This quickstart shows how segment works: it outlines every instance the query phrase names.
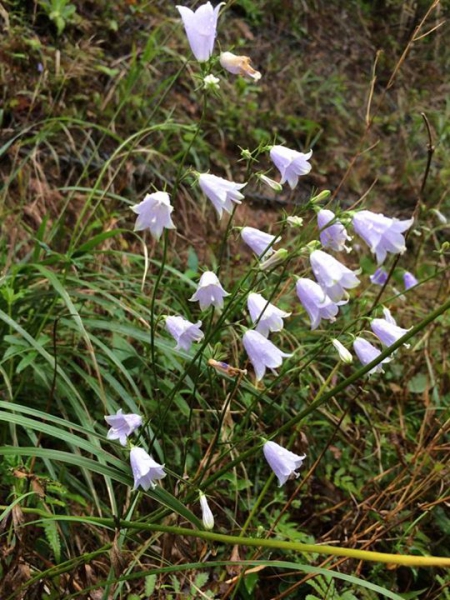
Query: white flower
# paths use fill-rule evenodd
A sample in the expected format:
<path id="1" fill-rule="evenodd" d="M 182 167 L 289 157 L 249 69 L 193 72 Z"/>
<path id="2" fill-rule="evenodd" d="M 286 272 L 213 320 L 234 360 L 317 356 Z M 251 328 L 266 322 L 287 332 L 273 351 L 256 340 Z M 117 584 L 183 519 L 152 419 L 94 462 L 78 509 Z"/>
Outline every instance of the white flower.
<path id="1" fill-rule="evenodd" d="M 343 298 L 349 297 L 345 288 L 354 288 L 361 282 L 353 272 L 329 254 L 319 250 L 316 250 L 311 253 L 310 258 L 311 265 L 314 275 L 321 286 L 326 293 L 334 302 L 338 302 Z"/>
<path id="2" fill-rule="evenodd" d="M 220 89 L 220 84 L 219 86 L 220 79 L 211 74 L 210 74 L 203 78 L 203 89 L 208 90 L 216 90 Z"/>
<path id="3" fill-rule="evenodd" d="M 271 468 L 277 477 L 279 482 L 279 488 L 289 479 L 296 478 L 300 475 L 295 471 L 301 467 L 306 455 L 297 455 L 294 453 L 271 441 L 267 441 L 263 447 L 263 452 L 265 457 Z"/>
<path id="4" fill-rule="evenodd" d="M 257 381 L 260 381 L 264 376 L 267 367 L 275 373 L 275 369 L 281 366 L 283 357 L 290 357 L 292 354 L 283 353 L 271 342 L 260 333 L 256 331 L 248 330 L 243 337 L 243 344 L 246 351 L 255 371 Z"/>
<path id="5" fill-rule="evenodd" d="M 318 226 L 320 230 L 320 240 L 324 248 L 329 248 L 336 251 L 346 250 L 348 253 L 352 250 L 344 244 L 351 240 L 351 238 L 347 233 L 346 229 L 339 220 L 335 220 L 335 215 L 331 210 L 321 209 L 317 216 L 318 222 Z M 327 225 L 333 221 L 333 224 Z"/>
<path id="6" fill-rule="evenodd" d="M 261 78 L 261 73 L 255 70 L 250 64 L 250 58 L 246 56 L 238 56 L 230 52 L 222 52 L 220 56 L 220 63 L 222 67 L 230 73 L 249 77 L 257 81 Z"/>
<path id="7" fill-rule="evenodd" d="M 199 321 L 195 324 L 190 322 L 182 316 L 170 316 L 166 318 L 166 328 L 167 330 L 177 342 L 175 349 L 177 350 L 182 349 L 188 352 L 193 342 L 198 342 L 203 339 L 204 335 L 200 328 L 203 322 Z"/>
<path id="8" fill-rule="evenodd" d="M 186 7 L 180 6 L 176 7 L 180 13 L 189 43 L 192 51 L 195 57 L 200 63 L 208 60 L 212 54 L 216 35 L 217 23 L 220 8 L 224 3 L 220 3 L 213 10 L 212 3 L 208 2 L 197 8 L 195 12 Z"/>
<path id="9" fill-rule="evenodd" d="M 298 182 L 299 177 L 308 174 L 312 168 L 308 161 L 312 155 L 312 150 L 305 154 L 294 150 L 289 149 L 281 145 L 274 145 L 270 151 L 270 157 L 280 172 L 282 177 L 280 183 L 282 184 L 287 181 L 292 190 L 295 188 Z"/>
<path id="10" fill-rule="evenodd" d="M 199 185 L 206 196 L 210 199 L 218 213 L 219 218 L 221 218 L 224 211 L 231 213 L 233 209 L 233 203 L 240 204 L 244 196 L 239 190 L 246 186 L 246 183 L 241 184 L 235 183 L 211 174 L 201 174 L 199 177 Z"/>
<path id="11" fill-rule="evenodd" d="M 340 360 L 345 363 L 349 364 L 353 362 L 353 358 L 351 354 L 343 345 L 340 341 L 336 339 L 331 339 L 332 343 L 339 355 Z"/>
<path id="12" fill-rule="evenodd" d="M 140 486 L 145 490 L 156 487 L 155 481 L 159 480 L 165 477 L 164 466 L 157 463 L 144 449 L 137 447 L 132 447 L 130 454 L 130 462 L 134 480 L 134 489 L 136 489 Z"/>
<path id="13" fill-rule="evenodd" d="M 212 305 L 218 308 L 222 308 L 224 303 L 222 299 L 230 294 L 224 290 L 217 277 L 213 272 L 209 271 L 203 273 L 200 279 L 197 290 L 190 299 L 190 301 L 198 301 L 200 305 L 200 309 L 204 310 Z"/>
<path id="14" fill-rule="evenodd" d="M 302 227 L 304 223 L 304 219 L 300 217 L 296 216 L 291 216 L 287 217 L 286 222 L 292 227 L 298 227 L 298 228 Z"/>
<path id="15" fill-rule="evenodd" d="M 284 312 L 265 300 L 261 294 L 254 293 L 250 293 L 247 300 L 247 306 L 253 323 L 259 322 L 256 326 L 256 331 L 260 333 L 267 338 L 270 332 L 282 331 L 284 325 L 283 318 L 290 317 L 291 313 Z"/>
<path id="16" fill-rule="evenodd" d="M 176 229 L 171 219 L 171 215 L 173 208 L 170 203 L 170 198 L 168 193 L 160 191 L 146 195 L 143 201 L 131 208 L 138 216 L 134 230 L 141 231 L 148 228 L 152 234 L 158 241 L 161 235 L 164 228 L 171 229 Z"/>
<path id="17" fill-rule="evenodd" d="M 118 439 L 121 445 L 125 446 L 127 441 L 127 437 L 133 433 L 138 428 L 142 425 L 142 416 L 135 414 L 123 414 L 120 408 L 116 414 L 117 415 L 104 416 L 105 420 L 111 428 L 108 430 L 107 439 L 112 440 Z"/>
<path id="18" fill-rule="evenodd" d="M 244 227 L 241 231 L 241 236 L 244 241 L 253 251 L 258 257 L 268 258 L 274 252 L 273 243 L 276 237 L 276 236 L 266 233 L 252 227 Z M 282 238 L 278 238 L 278 241 Z"/>
<path id="19" fill-rule="evenodd" d="M 212 530 L 214 527 L 214 517 L 212 512 L 208 504 L 206 496 L 201 490 L 199 493 L 199 497 L 202 513 L 202 519 L 203 525 L 206 530 Z"/>

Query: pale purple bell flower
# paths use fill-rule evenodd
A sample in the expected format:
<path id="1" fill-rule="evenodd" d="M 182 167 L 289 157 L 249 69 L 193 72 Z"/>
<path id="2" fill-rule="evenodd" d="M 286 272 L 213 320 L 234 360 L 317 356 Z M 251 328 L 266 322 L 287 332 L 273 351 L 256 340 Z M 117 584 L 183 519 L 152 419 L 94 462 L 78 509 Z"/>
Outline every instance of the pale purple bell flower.
<path id="1" fill-rule="evenodd" d="M 130 452 L 130 462 L 134 480 L 134 491 L 140 486 L 146 491 L 151 488 L 154 489 L 156 486 L 155 481 L 159 480 L 165 477 L 164 466 L 157 463 L 143 448 L 137 447 L 133 447 Z"/>
<path id="2" fill-rule="evenodd" d="M 417 285 L 418 285 L 419 282 L 416 278 L 412 273 L 406 271 L 403 275 L 403 279 L 405 290 L 408 290 L 413 287 Z"/>
<path id="3" fill-rule="evenodd" d="M 233 202 L 240 205 L 244 195 L 239 191 L 248 184 L 245 183 L 239 184 L 211 174 L 206 173 L 199 176 L 199 184 L 203 192 L 212 202 L 218 214 L 220 220 L 224 211 L 230 214 L 233 210 Z"/>
<path id="4" fill-rule="evenodd" d="M 212 530 L 214 527 L 214 517 L 212 512 L 209 506 L 206 495 L 201 491 L 199 491 L 199 499 L 201 507 L 202 513 L 202 521 L 203 525 L 206 530 Z"/>
<path id="5" fill-rule="evenodd" d="M 406 250 L 405 239 L 403 233 L 412 226 L 414 219 L 401 220 L 393 218 L 386 217 L 382 214 L 372 212 L 367 210 L 357 212 L 353 219 L 353 226 L 358 235 L 362 237 L 376 256 L 378 265 L 381 265 L 385 260 L 388 252 L 395 254 L 401 254 Z"/>
<path id="6" fill-rule="evenodd" d="M 271 147 L 270 154 L 271 159 L 281 174 L 281 178 L 280 183 L 282 184 L 287 181 L 292 190 L 297 186 L 299 177 L 308 174 L 311 169 L 311 165 L 308 161 L 312 155 L 312 149 L 308 153 L 304 153 L 289 149 L 281 145 L 276 145 Z"/>
<path id="7" fill-rule="evenodd" d="M 188 8 L 183 6 L 176 6 L 181 16 L 190 47 L 196 59 L 200 62 L 206 61 L 212 56 L 216 34 L 218 17 L 220 8 L 225 2 L 221 2 L 214 9 L 209 1 L 196 9 L 195 12 Z"/>
<path id="8" fill-rule="evenodd" d="M 314 274 L 318 282 L 323 289 L 333 302 L 338 302 L 344 298 L 349 298 L 346 290 L 356 287 L 360 282 L 355 273 L 346 267 L 336 259 L 330 255 L 320 250 L 316 250 L 311 253 L 310 258 L 311 266 Z"/>
<path id="9" fill-rule="evenodd" d="M 325 319 L 334 322 L 339 311 L 338 304 L 334 303 L 318 283 L 306 278 L 299 278 L 296 283 L 296 291 L 299 299 L 309 316 L 311 323 L 311 329 L 314 330 L 320 325 L 321 319 Z M 340 302 L 341 305 L 346 302 Z"/>
<path id="10" fill-rule="evenodd" d="M 230 294 L 225 291 L 215 273 L 208 271 L 203 273 L 200 279 L 197 290 L 189 300 L 192 301 L 198 301 L 202 311 L 208 308 L 212 305 L 219 309 L 223 308 L 224 298 Z"/>
<path id="11" fill-rule="evenodd" d="M 284 311 L 283 311 L 271 303 L 268 303 L 261 294 L 255 293 L 250 293 L 247 300 L 247 306 L 253 323 L 258 322 L 255 330 L 267 338 L 270 332 L 277 332 L 282 330 L 284 326 L 283 319 L 288 317 L 292 314 Z"/>
<path id="12" fill-rule="evenodd" d="M 271 441 L 266 441 L 263 447 L 263 453 L 269 465 L 278 479 L 280 487 L 285 484 L 288 479 L 298 478 L 299 474 L 296 472 L 302 465 L 306 455 L 298 455 Z"/>
<path id="13" fill-rule="evenodd" d="M 391 316 L 391 320 L 377 318 L 372 320 L 371 325 L 371 329 L 382 343 L 384 345 L 388 347 L 395 343 L 395 342 L 409 331 L 408 329 L 404 329 L 396 325 L 395 321 Z M 409 344 L 405 343 L 405 347 L 409 348 Z"/>
<path id="14" fill-rule="evenodd" d="M 276 236 L 266 233 L 252 227 L 243 227 L 241 231 L 241 236 L 244 241 L 253 251 L 258 257 L 268 258 L 274 252 L 273 243 L 276 237 Z M 278 238 L 278 241 L 282 238 Z"/>
<path id="15" fill-rule="evenodd" d="M 388 278 L 388 273 L 381 267 L 380 267 L 371 275 L 370 276 L 370 281 L 374 284 L 379 285 L 381 286 L 385 284 Z"/>
<path id="16" fill-rule="evenodd" d="M 381 353 L 381 351 L 366 340 L 358 336 L 353 343 L 353 347 L 358 358 L 363 365 L 364 366 L 368 364 L 377 358 Z M 391 358 L 386 358 L 369 371 L 368 375 L 379 372 L 383 373 L 384 371 L 381 364 L 390 362 Z"/>
<path id="17" fill-rule="evenodd" d="M 149 228 L 152 235 L 158 240 L 160 239 L 163 229 L 175 229 L 175 226 L 170 216 L 174 208 L 170 205 L 170 198 L 168 193 L 160 191 L 151 194 L 147 194 L 142 202 L 130 208 L 138 215 L 135 226 L 134 231 L 141 231 Z"/>
<path id="18" fill-rule="evenodd" d="M 183 317 L 181 316 L 168 316 L 166 319 L 166 328 L 167 330 L 177 342 L 175 349 L 176 350 L 182 349 L 188 352 L 193 342 L 198 342 L 202 340 L 204 335 L 200 328 L 203 322 L 199 320 L 196 324 L 192 323 Z"/>
<path id="19" fill-rule="evenodd" d="M 281 366 L 283 358 L 292 356 L 292 354 L 285 353 L 280 350 L 260 333 L 258 331 L 248 330 L 243 337 L 243 345 L 253 366 L 256 376 L 258 382 L 265 376 L 266 367 L 270 369 L 276 374 L 275 369 Z"/>
<path id="20" fill-rule="evenodd" d="M 123 414 L 122 409 L 119 409 L 117 413 L 114 415 L 105 416 L 104 419 L 110 427 L 107 433 L 107 439 L 112 440 L 118 439 L 122 446 L 126 446 L 127 441 L 127 437 L 133 433 L 138 428 L 142 425 L 142 417 L 139 415 L 131 413 L 127 414 Z"/>
<path id="21" fill-rule="evenodd" d="M 335 251 L 340 251 L 345 250 L 350 253 L 351 249 L 344 244 L 352 239 L 348 234 L 345 228 L 339 220 L 335 220 L 335 215 L 331 210 L 325 209 L 321 209 L 318 213 L 317 217 L 320 234 L 319 234 L 321 243 L 324 248 L 329 248 Z M 327 225 L 332 221 L 334 221 L 331 225 Z"/>

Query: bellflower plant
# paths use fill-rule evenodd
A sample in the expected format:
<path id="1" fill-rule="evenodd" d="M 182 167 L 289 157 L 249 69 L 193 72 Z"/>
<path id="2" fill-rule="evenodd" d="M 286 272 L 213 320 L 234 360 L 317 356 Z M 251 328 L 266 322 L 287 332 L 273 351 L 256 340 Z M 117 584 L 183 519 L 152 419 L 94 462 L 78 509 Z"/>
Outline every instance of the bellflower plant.
<path id="1" fill-rule="evenodd" d="M 196 9 L 195 12 L 188 8 L 183 6 L 176 6 L 181 16 L 190 47 L 196 59 L 200 62 L 205 62 L 211 57 L 213 50 L 216 34 L 217 24 L 220 8 L 224 3 L 218 4 L 214 9 L 209 1 Z"/>
<path id="2" fill-rule="evenodd" d="M 245 56 L 238 56 L 230 52 L 222 52 L 220 56 L 220 63 L 222 67 L 230 73 L 243 76 L 247 76 L 257 81 L 261 78 L 261 73 L 257 71 L 251 66 L 249 57 Z"/>
<path id="3" fill-rule="evenodd" d="M 188 352 L 193 342 L 198 342 L 203 339 L 204 335 L 200 328 L 203 322 L 199 321 L 196 324 L 192 323 L 183 317 L 181 316 L 168 316 L 166 319 L 166 328 L 167 330 L 177 342 L 175 349 L 176 350 L 182 349 Z"/>
<path id="4" fill-rule="evenodd" d="M 272 304 L 267 302 L 261 294 L 255 293 L 250 293 L 247 300 L 247 306 L 253 323 L 258 322 L 255 330 L 267 338 L 270 332 L 277 332 L 282 330 L 284 325 L 283 319 L 288 317 L 292 314 L 281 310 Z"/>
<path id="5" fill-rule="evenodd" d="M 293 189 L 297 186 L 299 177 L 308 174 L 311 169 L 311 165 L 308 161 L 312 155 L 312 149 L 307 153 L 302 153 L 295 150 L 292 150 L 281 145 L 276 145 L 271 147 L 270 154 L 271 159 L 281 174 L 281 184 L 288 182 L 289 186 Z"/>
<path id="6" fill-rule="evenodd" d="M 379 285 L 381 286 L 385 284 L 388 278 L 388 273 L 381 267 L 380 267 L 371 275 L 370 276 L 370 281 L 374 284 Z"/>
<path id="7" fill-rule="evenodd" d="M 271 441 L 266 441 L 263 447 L 263 453 L 269 465 L 278 479 L 280 487 L 285 484 L 288 479 L 298 478 L 299 474 L 296 472 L 302 465 L 306 455 L 298 455 Z"/>
<path id="8" fill-rule="evenodd" d="M 406 271 L 403 275 L 403 279 L 405 290 L 409 290 L 411 288 L 415 286 L 419 283 L 415 276 L 411 273 Z"/>
<path id="9" fill-rule="evenodd" d="M 142 416 L 135 414 L 123 414 L 120 408 L 115 415 L 104 416 L 105 420 L 110 427 L 107 433 L 107 439 L 112 440 L 118 439 L 122 446 L 126 446 L 127 438 L 131 434 L 142 425 Z"/>
<path id="10" fill-rule="evenodd" d="M 371 329 L 382 343 L 384 345 L 388 347 L 395 343 L 395 342 L 409 331 L 398 326 L 391 320 L 377 318 L 372 320 L 371 325 Z M 408 348 L 410 344 L 403 344 Z"/>
<path id="11" fill-rule="evenodd" d="M 146 195 L 143 201 L 131 208 L 138 216 L 135 226 L 134 231 L 139 231 L 149 229 L 152 235 L 158 240 L 160 239 L 162 232 L 164 228 L 171 229 L 176 229 L 170 216 L 174 208 L 170 205 L 170 198 L 168 193 L 160 191 L 154 193 Z"/>
<path id="12" fill-rule="evenodd" d="M 165 477 L 164 466 L 157 463 L 143 448 L 133 447 L 130 453 L 130 462 L 134 480 L 134 488 L 135 490 L 140 486 L 146 491 L 151 488 L 154 489 L 156 486 L 155 481 L 159 480 Z"/>
<path id="13" fill-rule="evenodd" d="M 205 494 L 201 490 L 199 493 L 199 497 L 202 513 L 202 519 L 203 525 L 206 530 L 212 530 L 214 527 L 214 517 L 212 512 L 210 508 Z"/>
<path id="14" fill-rule="evenodd" d="M 363 365 L 364 366 L 368 364 L 377 358 L 382 352 L 374 346 L 369 342 L 363 338 L 359 337 L 353 341 L 353 347 L 358 358 Z M 390 362 L 392 360 L 389 358 L 385 358 L 384 360 L 369 371 L 368 375 L 379 372 L 383 373 L 382 364 Z"/>
<path id="15" fill-rule="evenodd" d="M 352 249 L 346 246 L 346 242 L 351 240 L 351 238 L 348 234 L 345 228 L 339 220 L 335 220 L 335 215 L 331 210 L 321 209 L 318 213 L 317 218 L 320 231 L 320 240 L 324 248 L 329 248 L 335 251 L 340 251 L 345 250 L 349 253 Z M 334 220 L 336 221 L 330 225 L 327 224 Z"/>
<path id="16" fill-rule="evenodd" d="M 246 351 L 255 371 L 257 381 L 260 381 L 265 375 L 266 368 L 270 369 L 276 374 L 275 369 L 281 366 L 283 358 L 292 356 L 292 354 L 285 353 L 280 350 L 260 333 L 258 331 L 248 330 L 243 337 L 243 344 Z"/>
<path id="17" fill-rule="evenodd" d="M 296 287 L 297 296 L 308 314 L 311 322 L 311 329 L 315 330 L 320 324 L 322 318 L 334 322 L 339 311 L 338 304 L 334 303 L 318 283 L 306 278 L 301 278 L 297 280 Z"/>
<path id="18" fill-rule="evenodd" d="M 371 212 L 366 209 L 355 214 L 353 221 L 353 226 L 357 234 L 367 243 L 370 248 L 371 252 L 375 254 L 379 265 L 383 264 L 386 258 L 388 252 L 395 254 L 402 254 L 406 249 L 405 240 L 403 233 L 412 226 L 414 219 L 400 220 L 393 218 L 388 218 L 381 214 Z"/>
<path id="19" fill-rule="evenodd" d="M 349 298 L 346 290 L 356 287 L 360 282 L 355 273 L 346 267 L 332 256 L 320 250 L 316 250 L 311 253 L 310 258 L 311 266 L 314 274 L 320 285 L 333 302 L 338 302 L 344 298 Z"/>
<path id="20" fill-rule="evenodd" d="M 224 303 L 223 298 L 230 294 L 224 290 L 217 277 L 214 272 L 208 271 L 203 273 L 200 279 L 197 290 L 189 300 L 192 301 L 198 301 L 200 305 L 200 309 L 204 310 L 208 308 L 212 305 L 220 309 L 223 308 Z"/>
<path id="21" fill-rule="evenodd" d="M 241 231 L 241 236 L 244 241 L 253 251 L 258 256 L 262 256 L 267 259 L 274 252 L 273 243 L 276 238 L 276 236 L 266 233 L 252 227 L 244 227 Z"/>
<path id="22" fill-rule="evenodd" d="M 349 364 L 353 362 L 353 358 L 351 354 L 340 341 L 336 339 L 332 339 L 331 341 L 338 354 L 341 361 L 347 364 Z"/>
<path id="23" fill-rule="evenodd" d="M 233 203 L 240 204 L 244 196 L 239 190 L 246 186 L 246 183 L 240 184 L 232 182 L 220 177 L 210 174 L 201 174 L 199 177 L 199 184 L 203 192 L 212 202 L 217 212 L 220 220 L 224 211 L 231 213 L 233 209 Z"/>

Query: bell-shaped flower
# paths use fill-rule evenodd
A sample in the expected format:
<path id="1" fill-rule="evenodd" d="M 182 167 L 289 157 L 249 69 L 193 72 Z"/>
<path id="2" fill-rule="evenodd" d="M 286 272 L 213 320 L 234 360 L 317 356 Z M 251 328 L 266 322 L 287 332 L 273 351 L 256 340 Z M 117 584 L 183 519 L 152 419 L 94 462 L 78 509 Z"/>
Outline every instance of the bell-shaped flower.
<path id="1" fill-rule="evenodd" d="M 280 350 L 260 333 L 258 331 L 248 330 L 243 337 L 243 345 L 253 366 L 256 376 L 258 382 L 265 376 L 266 367 L 276 373 L 275 369 L 281 366 L 283 358 L 292 356 L 292 354 L 285 353 Z"/>
<path id="2" fill-rule="evenodd" d="M 261 73 L 255 70 L 250 64 L 251 60 L 249 57 L 236 55 L 230 52 L 222 52 L 220 56 L 220 64 L 224 69 L 233 74 L 238 75 L 247 76 L 257 81 L 261 78 Z"/>
<path id="3" fill-rule="evenodd" d="M 263 447 L 263 453 L 269 465 L 278 479 L 280 488 L 289 479 L 297 478 L 300 475 L 295 471 L 301 467 L 306 456 L 307 455 L 298 455 L 271 441 L 266 441 Z"/>
<path id="4" fill-rule="evenodd" d="M 190 299 L 190 301 L 198 301 L 200 305 L 200 309 L 204 310 L 208 308 L 212 305 L 218 308 L 222 308 L 224 303 L 223 298 L 229 295 L 229 293 L 225 291 L 215 273 L 208 271 L 203 273 L 200 279 L 197 290 Z"/>
<path id="5" fill-rule="evenodd" d="M 212 512 L 210 508 L 205 494 L 201 490 L 199 493 L 199 497 L 202 513 L 202 519 L 203 525 L 206 530 L 212 530 L 214 527 L 214 517 Z"/>
<path id="6" fill-rule="evenodd" d="M 104 416 L 105 420 L 110 427 L 107 433 L 107 439 L 112 440 L 118 439 L 121 445 L 125 446 L 127 442 L 127 437 L 133 433 L 138 428 L 142 425 L 142 416 L 135 414 L 123 414 L 120 408 L 115 415 Z"/>
<path id="7" fill-rule="evenodd" d="M 382 264 L 386 258 L 388 252 L 395 254 L 403 253 L 406 249 L 404 234 L 412 225 L 415 219 L 401 220 L 386 217 L 382 214 L 374 213 L 367 210 L 357 212 L 353 219 L 353 226 L 358 235 L 367 243 L 371 250 L 376 256 L 378 265 Z"/>
<path id="8" fill-rule="evenodd" d="M 388 273 L 381 267 L 380 267 L 371 275 L 370 276 L 370 281 L 374 284 L 379 285 L 381 286 L 385 284 L 388 278 Z"/>
<path id="9" fill-rule="evenodd" d="M 191 49 L 196 59 L 200 62 L 206 61 L 211 57 L 213 50 L 216 34 L 217 24 L 220 7 L 225 3 L 221 2 L 214 9 L 209 1 L 196 9 L 195 12 L 188 8 L 183 6 L 176 6 L 181 16 Z"/>
<path id="10" fill-rule="evenodd" d="M 233 209 L 233 203 L 240 204 L 244 196 L 239 190 L 246 186 L 246 183 L 241 184 L 235 183 L 211 174 L 201 174 L 199 177 L 199 184 L 203 192 L 212 202 L 218 214 L 219 218 L 221 218 L 224 211 L 231 213 Z"/>
<path id="11" fill-rule="evenodd" d="M 146 195 L 143 201 L 131 208 L 138 216 L 134 230 L 139 231 L 149 229 L 152 235 L 158 240 L 160 239 L 163 229 L 176 229 L 170 216 L 174 208 L 170 205 L 170 198 L 168 193 L 160 191 L 154 193 Z"/>
<path id="12" fill-rule="evenodd" d="M 203 332 L 200 329 L 202 322 L 192 323 L 183 317 L 181 316 L 168 316 L 166 319 L 166 328 L 167 330 L 177 342 L 175 349 L 176 350 L 182 349 L 188 352 L 193 342 L 198 342 L 202 340 L 204 336 Z"/>
<path id="13" fill-rule="evenodd" d="M 409 290 L 411 288 L 415 286 L 419 283 L 415 276 L 411 273 L 406 271 L 403 275 L 403 279 L 405 290 Z"/>
<path id="14" fill-rule="evenodd" d="M 273 243 L 276 238 L 276 236 L 266 233 L 252 227 L 243 227 L 241 231 L 241 236 L 244 241 L 253 251 L 258 257 L 268 258 L 274 252 Z M 282 238 L 278 238 L 278 241 Z"/>
<path id="15" fill-rule="evenodd" d="M 346 290 L 356 287 L 361 282 L 352 271 L 346 267 L 336 259 L 330 255 L 320 250 L 316 250 L 311 253 L 310 258 L 311 266 L 314 274 L 320 285 L 333 302 L 337 302 L 348 297 Z"/>
<path id="16" fill-rule="evenodd" d="M 130 462 L 134 480 L 134 487 L 135 491 L 140 485 L 145 490 L 156 487 L 155 481 L 159 480 L 165 477 L 164 466 L 157 463 L 143 448 L 137 447 L 132 447 L 130 454 Z"/>
<path id="17" fill-rule="evenodd" d="M 358 358 L 363 365 L 364 366 L 370 363 L 378 357 L 381 353 L 381 351 L 366 340 L 358 336 L 353 343 L 353 347 Z M 378 372 L 383 372 L 382 364 L 390 362 L 391 358 L 386 358 L 377 365 L 369 371 L 369 375 Z"/>
<path id="18" fill-rule="evenodd" d="M 297 280 L 296 287 L 297 296 L 308 314 L 311 322 L 311 329 L 314 330 L 320 325 L 321 319 L 325 319 L 334 322 L 339 311 L 338 304 L 332 301 L 319 284 L 307 278 L 301 278 Z"/>
<path id="19" fill-rule="evenodd" d="M 382 343 L 384 345 L 388 347 L 395 343 L 399 339 L 409 331 L 396 325 L 395 320 L 391 317 L 389 320 L 385 318 L 383 319 L 378 318 L 371 321 L 371 329 Z M 405 347 L 409 348 L 409 344 L 405 343 Z"/>
<path id="20" fill-rule="evenodd" d="M 352 240 L 345 228 L 339 220 L 335 220 L 335 215 L 331 210 L 325 209 L 321 209 L 318 213 L 317 218 L 320 231 L 320 240 L 324 248 L 329 248 L 335 251 L 340 251 L 345 250 L 349 253 L 352 249 L 346 246 L 346 242 Z"/>
<path id="21" fill-rule="evenodd" d="M 279 309 L 272 304 L 267 302 L 261 294 L 255 293 L 250 293 L 247 300 L 247 306 L 253 323 L 257 322 L 256 331 L 260 333 L 267 338 L 270 332 L 277 332 L 282 330 L 284 325 L 283 318 L 289 317 L 291 313 L 286 312 Z"/>
<path id="22" fill-rule="evenodd" d="M 276 145 L 271 147 L 270 154 L 271 159 L 281 174 L 281 185 L 287 181 L 292 190 L 295 188 L 298 182 L 299 177 L 308 174 L 312 168 L 308 161 L 312 155 L 312 150 L 305 154 L 285 147 L 281 145 Z"/>
<path id="23" fill-rule="evenodd" d="M 332 343 L 334 347 L 337 351 L 340 359 L 343 363 L 349 364 L 353 362 L 353 358 L 351 354 L 340 341 L 336 339 L 331 339 Z"/>

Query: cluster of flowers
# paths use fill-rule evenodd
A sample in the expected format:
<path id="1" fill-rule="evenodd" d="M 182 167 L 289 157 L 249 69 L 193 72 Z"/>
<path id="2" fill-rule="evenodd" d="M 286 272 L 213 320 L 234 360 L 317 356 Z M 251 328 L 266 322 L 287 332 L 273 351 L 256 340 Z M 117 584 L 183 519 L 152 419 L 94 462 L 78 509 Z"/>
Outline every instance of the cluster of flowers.
<path id="1" fill-rule="evenodd" d="M 118 440 L 122 446 L 130 445 L 130 463 L 134 481 L 134 490 L 141 486 L 145 491 L 156 488 L 156 482 L 166 477 L 164 466 L 156 462 L 143 448 L 134 446 L 128 441 L 128 437 L 141 427 L 143 421 L 141 416 L 133 413 L 124 414 L 121 409 L 114 415 L 105 416 L 105 420 L 110 427 L 107 433 L 107 440 Z M 297 469 L 301 467 L 305 455 L 297 455 L 271 441 L 264 441 L 263 452 L 266 459 L 279 481 L 279 486 L 283 485 L 290 478 L 298 477 Z M 214 517 L 203 492 L 199 490 L 199 497 L 202 513 L 202 519 L 205 529 L 212 529 L 214 525 Z"/>

